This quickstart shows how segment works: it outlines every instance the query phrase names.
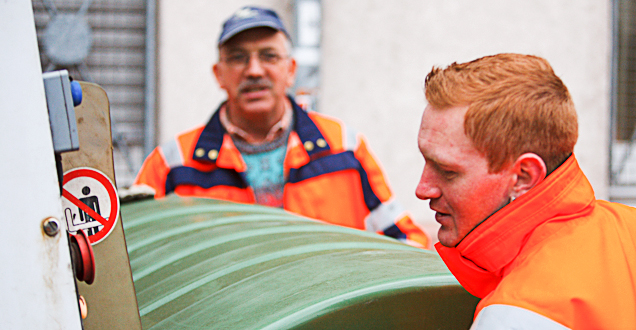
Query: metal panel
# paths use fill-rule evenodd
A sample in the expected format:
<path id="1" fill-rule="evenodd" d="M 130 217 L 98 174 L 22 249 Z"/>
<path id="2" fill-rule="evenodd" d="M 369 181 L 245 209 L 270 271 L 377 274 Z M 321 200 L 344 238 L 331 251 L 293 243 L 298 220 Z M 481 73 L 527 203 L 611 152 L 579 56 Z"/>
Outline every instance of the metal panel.
<path id="1" fill-rule="evenodd" d="M 141 329 L 137 304 L 121 221 L 117 221 L 112 232 L 107 238 L 93 246 L 96 266 L 94 282 L 90 285 L 82 282 L 78 283 L 78 290 L 86 299 L 88 307 L 88 317 L 83 321 L 87 330 L 100 329 Z M 80 145 L 79 151 L 64 153 L 62 157 L 64 172 L 81 167 L 89 167 L 102 172 L 112 181 L 114 177 L 109 108 L 108 98 L 104 90 L 96 84 L 81 82 L 83 101 L 75 110 L 78 126 Z"/>
<path id="2" fill-rule="evenodd" d="M 291 214 L 279 209 L 211 200 L 171 197 L 160 200 L 149 200 L 122 205 L 122 212 L 131 265 L 144 329 L 467 329 L 470 325 L 477 300 L 460 287 L 436 253 L 411 247 L 389 238 L 371 233 L 327 224 Z"/>

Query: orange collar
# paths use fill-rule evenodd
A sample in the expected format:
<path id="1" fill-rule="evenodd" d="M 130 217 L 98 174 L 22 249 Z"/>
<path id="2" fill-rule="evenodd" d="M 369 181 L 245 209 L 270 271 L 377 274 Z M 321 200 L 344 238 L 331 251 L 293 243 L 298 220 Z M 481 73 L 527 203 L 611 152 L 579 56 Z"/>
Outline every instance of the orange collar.
<path id="1" fill-rule="evenodd" d="M 291 107 L 287 107 L 280 121 L 275 124 L 270 129 L 264 140 L 258 140 L 253 137 L 253 135 L 233 124 L 229 119 L 227 115 L 227 105 L 225 104 L 221 106 L 220 113 L 220 120 L 222 125 L 231 136 L 235 136 L 251 144 L 258 145 L 273 141 L 282 135 L 292 122 L 293 112 Z"/>
<path id="2" fill-rule="evenodd" d="M 503 208 L 484 221 L 464 238 L 456 248 L 447 248 L 438 243 L 435 246 L 442 258 L 461 284 L 473 295 L 482 298 L 494 289 L 505 274 L 508 266 L 518 255 L 529 237 L 538 226 L 553 219 L 581 212 L 595 201 L 594 193 L 591 186 L 581 170 L 573 154 L 570 158 L 538 185 Z"/>
<path id="3" fill-rule="evenodd" d="M 316 124 L 307 112 L 299 107 L 292 98 L 288 97 L 290 101 L 292 114 L 290 114 L 292 129 L 288 143 L 288 148 L 284 166 L 286 172 L 291 168 L 298 168 L 308 163 L 311 159 L 318 158 L 331 152 L 331 147 Z M 192 156 L 192 160 L 208 163 L 213 163 L 222 168 L 233 169 L 239 172 L 245 171 L 246 167 L 239 152 L 220 120 L 223 103 L 213 115 L 201 132 L 195 146 Z"/>

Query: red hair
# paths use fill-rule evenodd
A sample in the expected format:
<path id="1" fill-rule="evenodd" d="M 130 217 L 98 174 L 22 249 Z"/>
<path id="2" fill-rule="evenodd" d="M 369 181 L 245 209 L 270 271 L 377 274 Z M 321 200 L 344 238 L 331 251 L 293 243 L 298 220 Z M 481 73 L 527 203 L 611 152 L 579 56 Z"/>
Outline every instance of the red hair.
<path id="1" fill-rule="evenodd" d="M 476 149 L 488 159 L 490 171 L 496 174 L 522 154 L 528 152 L 535 153 L 545 161 L 549 173 L 559 166 L 572 152 L 578 137 L 578 127 L 576 111 L 568 90 L 546 60 L 537 56 L 514 54 L 499 54 L 480 58 L 466 63 L 454 63 L 443 69 L 434 67 L 425 79 L 425 94 L 428 102 L 433 108 L 442 109 L 458 106 L 468 106 L 464 121 L 464 130 Z"/>

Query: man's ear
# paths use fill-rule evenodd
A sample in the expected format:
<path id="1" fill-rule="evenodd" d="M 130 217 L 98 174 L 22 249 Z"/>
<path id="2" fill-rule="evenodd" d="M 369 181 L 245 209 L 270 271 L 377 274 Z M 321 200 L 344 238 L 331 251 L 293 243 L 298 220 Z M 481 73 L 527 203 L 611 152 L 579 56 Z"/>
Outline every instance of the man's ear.
<path id="1" fill-rule="evenodd" d="M 516 198 L 522 195 L 537 185 L 544 180 L 547 174 L 547 168 L 542 158 L 533 153 L 525 153 L 518 157 L 513 166 L 513 170 L 516 176 L 516 181 L 513 186 L 511 197 Z"/>
<path id="2" fill-rule="evenodd" d="M 212 72 L 214 75 L 220 88 L 223 89 L 225 89 L 224 81 L 222 75 L 221 71 L 220 73 L 219 63 L 215 63 L 212 67 Z"/>
<path id="3" fill-rule="evenodd" d="M 288 71 L 287 83 L 287 87 L 290 88 L 294 85 L 297 67 L 297 64 L 294 58 L 292 57 L 289 64 Z"/>

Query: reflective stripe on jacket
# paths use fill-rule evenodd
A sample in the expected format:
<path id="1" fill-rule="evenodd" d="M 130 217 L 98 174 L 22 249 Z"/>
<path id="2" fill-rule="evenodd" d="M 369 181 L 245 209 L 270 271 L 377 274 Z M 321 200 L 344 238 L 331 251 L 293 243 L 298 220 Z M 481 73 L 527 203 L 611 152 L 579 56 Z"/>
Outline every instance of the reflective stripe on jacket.
<path id="1" fill-rule="evenodd" d="M 285 184 L 283 196 L 283 205 L 286 210 L 334 224 L 376 232 L 428 248 L 429 240 L 427 236 L 393 198 L 384 174 L 379 164 L 372 155 L 363 136 L 349 129 L 339 120 L 313 112 L 306 112 L 292 101 L 294 117 L 284 162 Z M 217 110 L 210 121 L 205 125 L 179 135 L 175 139 L 157 148 L 148 156 L 135 180 L 135 185 L 147 185 L 155 190 L 155 197 L 159 198 L 173 192 L 181 196 L 207 197 L 246 203 L 255 203 L 255 196 L 245 177 L 247 167 L 239 151 L 221 124 Z"/>
<path id="2" fill-rule="evenodd" d="M 482 325 L 476 323 L 474 329 L 495 329 L 493 320 L 506 320 L 507 324 L 516 323 L 520 329 L 543 316 L 568 328 L 579 329 L 636 329 L 636 209 L 620 204 L 596 200 L 591 186 L 579 167 L 575 157 L 571 157 L 538 185 L 500 210 L 473 230 L 454 249 L 436 245 L 438 251 L 451 271 L 469 292 L 481 299 L 475 314 Z M 525 316 L 512 319 L 506 316 L 510 309 L 491 306 L 514 306 L 528 311 Z"/>

